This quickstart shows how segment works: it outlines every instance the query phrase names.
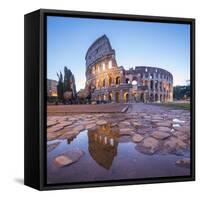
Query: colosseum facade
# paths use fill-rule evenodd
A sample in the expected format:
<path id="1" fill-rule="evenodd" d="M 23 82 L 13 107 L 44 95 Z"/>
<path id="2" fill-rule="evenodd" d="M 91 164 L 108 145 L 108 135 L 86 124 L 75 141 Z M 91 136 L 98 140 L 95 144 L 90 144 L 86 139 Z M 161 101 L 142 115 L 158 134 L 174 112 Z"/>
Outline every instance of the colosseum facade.
<path id="1" fill-rule="evenodd" d="M 92 101 L 103 102 L 127 103 L 136 102 L 171 102 L 173 99 L 173 77 L 171 73 L 161 68 L 145 66 L 138 66 L 125 70 L 123 66 L 118 66 L 115 55 L 115 50 L 113 49 L 107 36 L 103 35 L 94 42 L 89 48 L 86 54 L 85 61 L 86 59 L 86 89 L 90 92 Z"/>

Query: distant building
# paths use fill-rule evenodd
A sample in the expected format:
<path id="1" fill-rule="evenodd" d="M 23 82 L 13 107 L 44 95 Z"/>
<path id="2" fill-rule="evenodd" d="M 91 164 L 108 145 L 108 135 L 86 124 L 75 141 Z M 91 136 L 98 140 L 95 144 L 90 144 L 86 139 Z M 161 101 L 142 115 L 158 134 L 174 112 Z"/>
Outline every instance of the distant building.
<path id="1" fill-rule="evenodd" d="M 100 101 L 122 103 L 132 102 L 136 101 L 147 102 L 168 102 L 173 101 L 173 77 L 171 73 L 164 69 L 155 67 L 143 66 L 137 66 L 133 69 L 125 70 L 123 66 L 118 66 L 115 56 L 115 50 L 113 49 L 107 36 L 103 35 L 94 42 L 89 48 L 86 54 L 85 61 L 86 59 L 86 87 L 91 95 L 92 101 Z"/>
<path id="2" fill-rule="evenodd" d="M 47 79 L 47 96 L 51 97 L 52 96 L 57 97 L 57 83 L 59 83 L 55 80 Z"/>

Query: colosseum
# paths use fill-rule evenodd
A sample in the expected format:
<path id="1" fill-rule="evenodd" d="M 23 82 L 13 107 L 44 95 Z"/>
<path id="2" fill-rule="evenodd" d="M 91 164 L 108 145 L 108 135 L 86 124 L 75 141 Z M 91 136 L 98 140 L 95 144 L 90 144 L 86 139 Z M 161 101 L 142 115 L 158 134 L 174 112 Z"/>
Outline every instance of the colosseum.
<path id="1" fill-rule="evenodd" d="M 115 51 L 112 47 L 110 42 L 107 36 L 103 35 L 94 42 L 89 48 L 87 52 L 85 57 L 86 63 L 86 89 L 90 92 L 92 101 L 110 103 L 108 102 L 120 103 L 143 102 L 171 102 L 173 99 L 173 77 L 171 73 L 161 68 L 145 66 L 136 66 L 135 68 L 131 68 L 127 70 L 122 66 L 118 66 L 115 56 Z"/>

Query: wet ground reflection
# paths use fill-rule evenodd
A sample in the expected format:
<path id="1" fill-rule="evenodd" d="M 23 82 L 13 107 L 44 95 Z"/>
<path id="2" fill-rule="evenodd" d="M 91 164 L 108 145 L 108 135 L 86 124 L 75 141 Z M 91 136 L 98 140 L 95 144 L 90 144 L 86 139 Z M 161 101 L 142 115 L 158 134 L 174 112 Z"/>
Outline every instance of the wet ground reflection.
<path id="1" fill-rule="evenodd" d="M 110 125 L 104 125 L 102 126 L 97 128 L 97 129 L 88 131 L 88 149 L 91 156 L 98 164 L 106 169 L 109 169 L 111 166 L 114 158 L 117 154 L 118 141 L 119 135 L 119 130 L 118 132 L 117 128 L 111 128 Z"/>
<path id="2" fill-rule="evenodd" d="M 120 136 L 118 126 L 111 127 L 111 124 L 101 126 L 97 126 L 97 128 L 83 131 L 77 135 L 64 140 L 60 139 L 53 140 L 48 142 L 48 153 L 47 157 L 48 161 L 47 173 L 48 179 L 48 183 L 59 183 L 92 181 L 125 179 L 144 178 L 157 177 L 189 175 L 190 171 L 186 168 L 181 168 L 175 165 L 178 156 L 170 154 L 163 155 L 159 154 L 150 155 L 146 155 L 137 151 L 135 147 L 137 145 L 132 141 L 131 136 L 126 135 Z M 80 160 L 70 165 L 60 168 L 55 166 L 52 161 L 57 155 L 75 148 L 78 148 L 84 151 L 84 155 L 80 159 Z"/>

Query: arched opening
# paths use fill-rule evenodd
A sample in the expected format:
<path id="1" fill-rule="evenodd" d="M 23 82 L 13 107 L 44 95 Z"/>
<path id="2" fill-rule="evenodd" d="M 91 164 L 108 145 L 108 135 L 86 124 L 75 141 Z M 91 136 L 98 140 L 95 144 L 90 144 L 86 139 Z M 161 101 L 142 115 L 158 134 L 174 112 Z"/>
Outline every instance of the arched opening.
<path id="1" fill-rule="evenodd" d="M 120 101 L 120 93 L 118 92 L 116 92 L 116 103 L 119 103 Z"/>
<path id="2" fill-rule="evenodd" d="M 155 100 L 157 103 L 158 99 L 158 94 L 156 92 L 155 96 Z"/>
<path id="3" fill-rule="evenodd" d="M 160 102 L 164 101 L 162 99 L 162 94 L 160 94 Z"/>
<path id="4" fill-rule="evenodd" d="M 155 84 L 155 89 L 158 90 L 158 81 L 156 79 Z"/>
<path id="5" fill-rule="evenodd" d="M 130 84 L 130 82 L 129 78 L 126 78 L 126 83 L 129 84 Z"/>
<path id="6" fill-rule="evenodd" d="M 111 86 L 112 82 L 112 77 L 109 77 L 109 86 Z"/>
<path id="7" fill-rule="evenodd" d="M 128 103 L 129 99 L 129 95 L 127 91 L 125 94 L 124 92 L 124 103 Z"/>
<path id="8" fill-rule="evenodd" d="M 153 90 L 153 80 L 151 80 L 150 83 L 150 89 Z"/>
<path id="9" fill-rule="evenodd" d="M 154 101 L 154 97 L 152 93 L 150 96 L 150 102 L 153 102 Z"/>
<path id="10" fill-rule="evenodd" d="M 157 69 L 155 70 L 156 74 L 156 78 L 158 78 L 159 74 Z"/>
<path id="11" fill-rule="evenodd" d="M 116 85 L 119 85 L 120 83 L 120 77 L 116 77 Z"/>
<path id="12" fill-rule="evenodd" d="M 140 101 L 144 102 L 144 93 L 141 93 L 140 100 Z"/>
<path id="13" fill-rule="evenodd" d="M 162 82 L 160 82 L 160 90 L 162 93 Z"/>
<path id="14" fill-rule="evenodd" d="M 110 103 L 112 100 L 112 94 L 111 91 L 108 95 L 108 99 Z"/>
<path id="15" fill-rule="evenodd" d="M 103 79 L 102 84 L 103 87 L 105 87 L 105 79 Z"/>

